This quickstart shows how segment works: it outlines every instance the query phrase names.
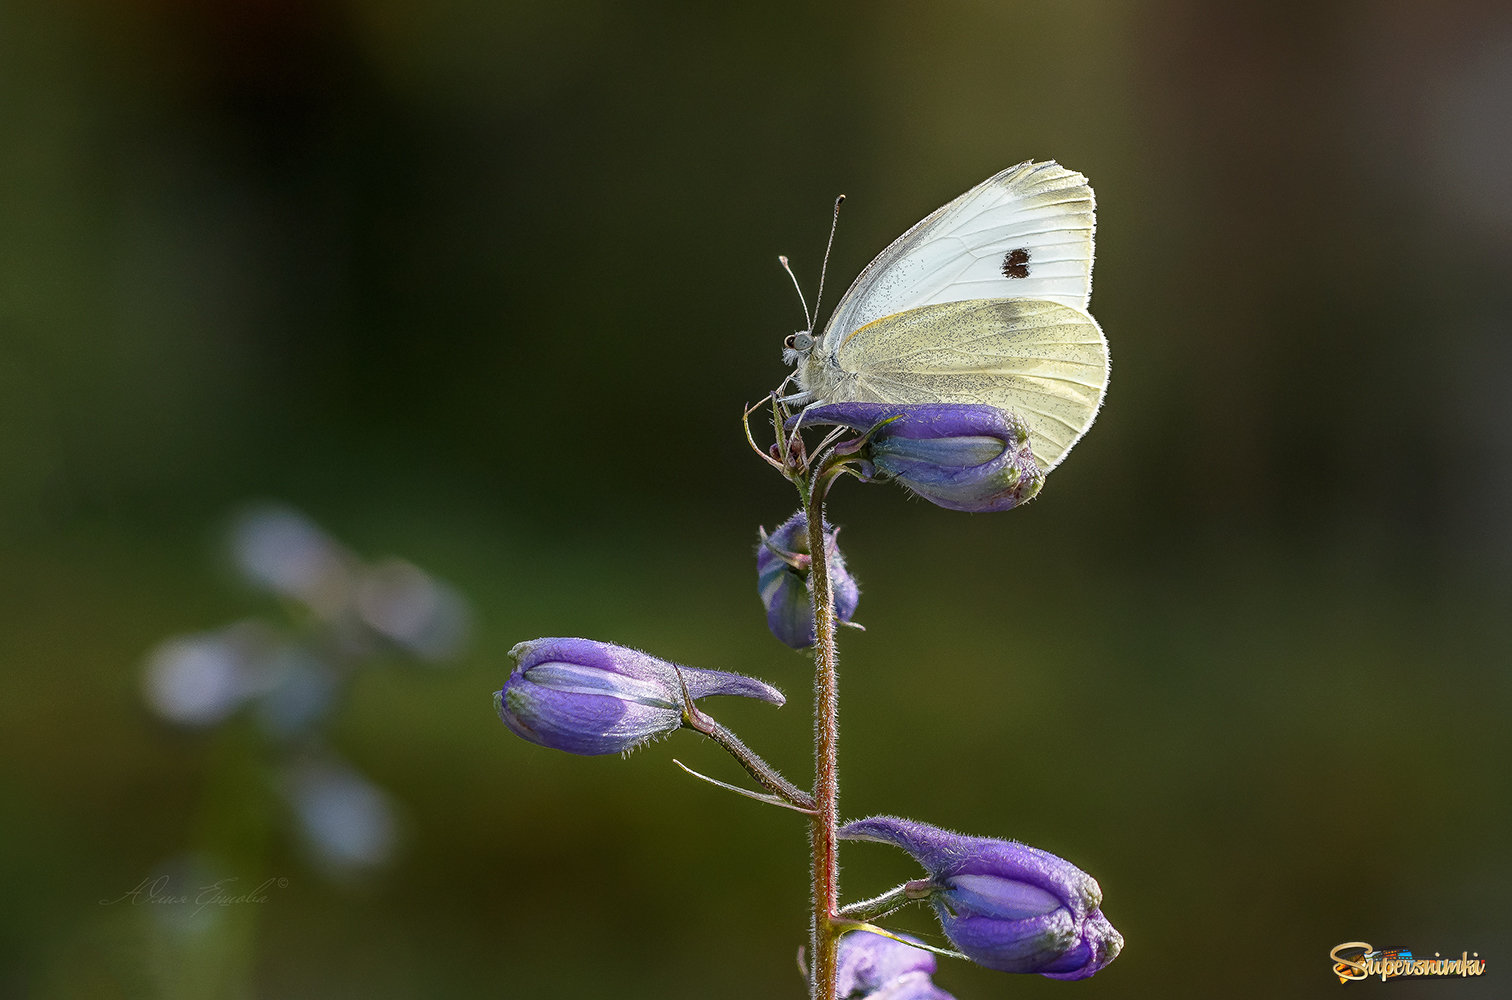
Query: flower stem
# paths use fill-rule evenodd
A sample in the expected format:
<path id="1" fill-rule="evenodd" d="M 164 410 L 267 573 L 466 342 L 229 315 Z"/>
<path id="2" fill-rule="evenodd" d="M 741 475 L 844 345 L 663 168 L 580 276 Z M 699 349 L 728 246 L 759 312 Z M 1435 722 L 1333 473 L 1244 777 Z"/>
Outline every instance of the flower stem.
<path id="1" fill-rule="evenodd" d="M 836 621 L 825 541 L 823 509 L 829 478 L 818 475 L 803 498 L 809 536 L 810 572 L 809 579 L 815 626 L 815 780 L 813 798 L 817 814 L 812 822 L 812 918 L 810 948 L 811 1000 L 835 1000 L 837 986 L 838 920 L 838 819 Z"/>
<path id="2" fill-rule="evenodd" d="M 847 919 L 862 921 L 869 921 L 880 918 L 913 901 L 907 894 L 905 886 L 900 886 L 874 898 L 848 904 L 840 909 L 839 915 Z"/>
<path id="3" fill-rule="evenodd" d="M 773 794 L 806 811 L 813 810 L 815 803 L 809 794 L 796 787 L 745 745 L 735 734 L 696 707 L 690 699 L 684 717 L 684 725 L 711 738 L 733 756 L 759 784 Z"/>

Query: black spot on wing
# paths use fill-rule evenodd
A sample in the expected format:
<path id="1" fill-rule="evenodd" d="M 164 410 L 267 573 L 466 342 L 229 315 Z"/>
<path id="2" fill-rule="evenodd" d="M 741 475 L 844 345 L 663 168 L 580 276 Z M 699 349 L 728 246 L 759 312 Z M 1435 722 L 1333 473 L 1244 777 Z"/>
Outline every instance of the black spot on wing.
<path id="1" fill-rule="evenodd" d="M 1002 270 L 1004 277 L 1011 279 L 1027 278 L 1030 273 L 1029 267 L 1030 255 L 1029 250 L 1025 248 L 1017 248 L 1008 252 L 1004 258 Z"/>

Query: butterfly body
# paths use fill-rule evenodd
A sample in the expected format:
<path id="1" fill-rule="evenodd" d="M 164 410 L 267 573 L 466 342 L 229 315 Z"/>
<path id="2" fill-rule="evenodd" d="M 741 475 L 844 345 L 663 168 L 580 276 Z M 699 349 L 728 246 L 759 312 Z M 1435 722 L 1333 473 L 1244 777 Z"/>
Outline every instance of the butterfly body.
<path id="1" fill-rule="evenodd" d="M 1019 164 L 988 179 L 916 224 L 865 268 L 839 303 L 821 338 L 805 332 L 791 337 L 783 360 L 794 365 L 800 402 L 978 403 L 1009 411 L 1026 423 L 1035 455 L 1046 471 L 1058 464 L 1095 418 L 1109 378 L 1107 346 L 1099 326 L 1085 310 L 1090 295 L 1094 220 L 1093 194 L 1084 177 L 1053 162 Z"/>

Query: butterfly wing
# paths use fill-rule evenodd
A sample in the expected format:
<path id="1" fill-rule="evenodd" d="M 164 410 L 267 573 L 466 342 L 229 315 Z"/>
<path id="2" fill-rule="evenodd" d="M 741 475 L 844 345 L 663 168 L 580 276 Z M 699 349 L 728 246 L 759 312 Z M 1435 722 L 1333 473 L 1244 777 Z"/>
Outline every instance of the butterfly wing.
<path id="1" fill-rule="evenodd" d="M 982 182 L 913 226 L 863 270 L 839 303 L 825 331 L 821 350 L 832 357 L 849 334 L 883 317 L 925 305 L 984 298 L 1040 298 L 1084 310 L 1090 297 L 1094 226 L 1094 195 L 1084 176 L 1050 161 L 1020 163 Z"/>
<path id="2" fill-rule="evenodd" d="M 886 316 L 854 331 L 838 348 L 837 361 L 848 376 L 831 386 L 824 399 L 836 403 L 855 400 L 895 403 L 982 403 L 1012 412 L 1027 424 L 1032 449 L 1044 472 L 1055 467 L 1093 421 L 1103 399 L 1109 372 L 1107 344 L 1097 323 L 1082 310 L 1047 299 L 994 298 L 928 304 Z"/>

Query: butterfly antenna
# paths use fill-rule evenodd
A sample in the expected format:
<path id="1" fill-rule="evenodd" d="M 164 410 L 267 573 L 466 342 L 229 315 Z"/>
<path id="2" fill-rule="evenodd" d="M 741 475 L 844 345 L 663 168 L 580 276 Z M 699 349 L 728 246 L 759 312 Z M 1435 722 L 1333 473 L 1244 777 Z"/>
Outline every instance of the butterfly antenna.
<path id="1" fill-rule="evenodd" d="M 784 255 L 779 255 L 779 261 L 781 266 L 791 279 L 798 294 L 805 313 L 805 320 L 808 330 L 812 331 L 814 322 L 813 317 L 810 313 L 799 283 L 790 266 L 789 259 Z"/>
<path id="2" fill-rule="evenodd" d="M 815 319 L 817 319 L 819 307 L 824 287 L 828 261 L 833 244 L 838 224 L 838 217 L 841 205 L 845 202 L 845 195 L 841 194 L 836 199 L 833 212 L 832 226 L 823 261 L 818 293 L 816 297 L 815 312 Z"/>

